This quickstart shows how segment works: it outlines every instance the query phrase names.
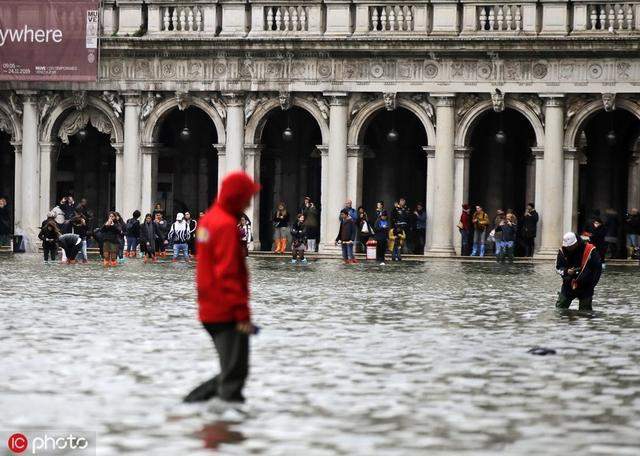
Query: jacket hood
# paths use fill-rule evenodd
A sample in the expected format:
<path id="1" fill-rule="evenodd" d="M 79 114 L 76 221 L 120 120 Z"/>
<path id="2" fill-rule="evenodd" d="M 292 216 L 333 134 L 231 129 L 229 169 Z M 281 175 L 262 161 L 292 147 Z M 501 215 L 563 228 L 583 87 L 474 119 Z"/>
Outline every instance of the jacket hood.
<path id="1" fill-rule="evenodd" d="M 252 196 L 260 191 L 261 186 L 253 181 L 245 172 L 235 172 L 226 176 L 222 183 L 217 200 L 217 204 L 223 209 L 228 212 L 235 215 L 241 215 L 249 202 Z"/>

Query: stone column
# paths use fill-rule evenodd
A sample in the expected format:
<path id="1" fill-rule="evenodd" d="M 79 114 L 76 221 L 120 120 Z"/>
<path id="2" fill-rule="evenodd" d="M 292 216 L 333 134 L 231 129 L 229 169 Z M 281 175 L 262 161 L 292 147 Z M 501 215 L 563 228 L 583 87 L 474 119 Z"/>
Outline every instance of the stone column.
<path id="1" fill-rule="evenodd" d="M 219 191 L 223 179 L 226 174 L 226 146 L 223 144 L 214 144 L 214 147 L 217 152 L 218 164 L 218 168 L 217 187 Z"/>
<path id="2" fill-rule="evenodd" d="M 577 230 L 578 214 L 578 197 L 579 169 L 579 162 L 577 159 L 577 151 L 574 149 L 564 150 L 564 159 L 563 212 L 563 232 L 573 231 Z"/>
<path id="3" fill-rule="evenodd" d="M 436 138 L 434 168 L 435 166 L 435 193 L 437 200 L 434 205 L 433 216 L 431 220 L 432 228 L 432 241 L 429 251 L 430 255 L 447 256 L 452 256 L 456 253 L 453 248 L 453 230 L 451 226 L 454 210 L 454 149 L 455 127 L 455 94 L 436 95 Z"/>
<path id="4" fill-rule="evenodd" d="M 116 179 L 116 183 L 121 183 L 122 187 L 122 213 L 122 217 L 129 218 L 134 210 L 139 210 L 141 207 L 141 194 L 142 190 L 141 181 L 141 159 L 139 151 L 140 139 L 139 126 L 140 128 L 140 95 L 136 92 L 124 93 L 125 98 L 124 119 L 124 132 L 123 161 L 124 169 L 122 169 L 123 175 L 122 179 Z"/>
<path id="5" fill-rule="evenodd" d="M 37 91 L 21 91 L 17 93 L 23 97 L 22 131 L 23 135 L 22 158 L 21 162 L 22 168 L 21 190 L 15 197 L 21 197 L 21 223 L 29 242 L 29 246 L 32 251 L 36 251 L 38 242 L 37 235 L 43 218 L 40 213 L 39 182 L 40 165 L 39 160 Z"/>
<path id="6" fill-rule="evenodd" d="M 112 144 L 112 146 L 115 151 L 115 205 L 116 211 L 126 218 L 126 214 L 123 209 L 124 195 L 124 170 L 125 166 L 124 161 L 124 154 L 123 152 L 124 146 L 121 142 L 117 144 Z"/>
<path id="7" fill-rule="evenodd" d="M 227 108 L 226 131 L 226 162 L 225 173 L 241 170 L 243 169 L 244 128 L 245 124 L 244 109 L 244 93 L 238 92 L 223 93 L 223 95 Z"/>
<path id="8" fill-rule="evenodd" d="M 143 215 L 152 211 L 156 202 L 157 186 L 158 160 L 159 144 L 153 143 L 142 145 L 141 149 L 142 155 L 142 176 L 141 205 L 140 211 Z"/>
<path id="9" fill-rule="evenodd" d="M 53 187 L 52 170 L 53 158 L 56 152 L 54 143 L 46 142 L 39 142 L 40 152 L 40 195 L 39 212 L 44 215 L 52 209 L 52 197 Z"/>
<path id="10" fill-rule="evenodd" d="M 22 143 L 18 142 L 10 142 L 14 149 L 14 161 L 15 165 L 14 172 L 14 199 L 13 203 L 14 211 L 14 228 L 20 226 L 21 226 L 21 196 L 22 186 L 21 182 L 22 176 Z"/>
<path id="11" fill-rule="evenodd" d="M 434 212 L 435 194 L 435 150 L 434 146 L 424 146 L 423 149 L 427 156 L 426 194 L 425 207 L 427 218 L 426 233 L 425 252 L 428 252 L 432 244 L 433 232 L 433 227 L 432 220 Z"/>
<path id="12" fill-rule="evenodd" d="M 628 198 L 627 209 L 629 210 L 633 208 L 640 209 L 640 151 L 636 151 L 631 154 L 629 164 Z"/>
<path id="13" fill-rule="evenodd" d="M 255 144 L 245 145 L 245 172 L 256 182 L 260 182 L 261 177 L 260 173 L 261 161 L 261 157 L 263 146 Z M 260 239 L 260 194 L 256 194 L 252 199 L 251 205 L 248 209 L 247 213 L 251 221 L 253 234 L 252 251 L 260 250 L 261 246 Z"/>
<path id="14" fill-rule="evenodd" d="M 331 240 L 330 236 L 327 232 L 327 221 L 326 216 L 328 211 L 326 209 L 328 206 L 328 184 L 329 180 L 328 173 L 329 175 L 328 164 L 328 146 L 324 145 L 318 145 L 317 148 L 320 153 L 321 159 L 321 185 L 320 208 L 320 232 L 319 230 L 320 238 L 319 243 L 324 245 L 325 239 Z"/>
<path id="15" fill-rule="evenodd" d="M 541 218 L 542 232 L 540 248 L 537 255 L 543 257 L 555 257 L 562 239 L 563 217 L 563 199 L 564 169 L 563 147 L 564 103 L 561 95 L 540 95 L 546 98 L 545 107 L 545 148 L 543 162 L 544 174 L 542 191 L 543 195 L 543 214 Z"/>
<path id="16" fill-rule="evenodd" d="M 363 168 L 363 159 L 366 146 L 349 145 L 347 149 L 347 158 L 348 162 L 347 167 L 347 199 L 352 199 L 355 208 L 362 204 Z"/>
<path id="17" fill-rule="evenodd" d="M 534 184 L 534 200 L 535 208 L 538 213 L 540 220 L 538 224 L 534 249 L 537 251 L 539 248 L 541 240 L 542 222 L 544 206 L 543 203 L 544 168 L 544 149 L 541 147 L 533 147 L 532 151 L 534 158 L 535 177 Z"/>
<path id="18" fill-rule="evenodd" d="M 454 205 L 452 225 L 454 243 L 454 247 L 457 254 L 461 256 L 461 237 L 457 227 L 462 209 L 462 204 L 467 203 L 469 191 L 469 181 L 470 163 L 471 149 L 467 147 L 458 147 L 455 151 L 454 191 Z"/>
<path id="19" fill-rule="evenodd" d="M 331 234 L 337 232 L 339 225 L 339 212 L 344 206 L 347 196 L 347 144 L 348 98 L 346 93 L 328 93 L 330 108 L 330 134 L 328 150 L 328 165 L 327 186 L 322 189 L 322 193 L 328 192 L 327 204 L 324 208 L 325 232 L 325 237 L 321 239 L 320 248 L 325 251 L 330 250 L 333 245 Z"/>

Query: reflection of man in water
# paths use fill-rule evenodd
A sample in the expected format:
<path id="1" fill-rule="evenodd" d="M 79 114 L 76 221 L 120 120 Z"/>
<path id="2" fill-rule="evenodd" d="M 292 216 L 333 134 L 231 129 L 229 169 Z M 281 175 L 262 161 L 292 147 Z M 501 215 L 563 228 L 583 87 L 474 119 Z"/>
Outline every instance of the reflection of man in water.
<path id="1" fill-rule="evenodd" d="M 200 321 L 212 338 L 220 360 L 220 373 L 194 390 L 185 398 L 185 402 L 205 401 L 215 396 L 225 401 L 240 402 L 245 401 L 242 392 L 248 374 L 249 350 L 249 335 L 255 333 L 256 328 L 252 325 L 249 306 L 248 275 L 237 226 L 239 219 L 250 204 L 251 199 L 261 187 L 243 172 L 229 174 L 223 181 L 218 198 L 213 206 L 199 221 L 196 234 L 198 258 L 197 269 L 197 288 Z"/>
<path id="2" fill-rule="evenodd" d="M 556 306 L 560 309 L 568 309 L 575 298 L 579 299 L 579 311 L 592 311 L 592 302 L 594 291 L 602 272 L 602 263 L 597 251 L 593 245 L 585 242 L 573 233 L 568 231 L 563 238 L 562 246 L 557 255 L 556 269 L 562 278 L 563 282 Z"/>

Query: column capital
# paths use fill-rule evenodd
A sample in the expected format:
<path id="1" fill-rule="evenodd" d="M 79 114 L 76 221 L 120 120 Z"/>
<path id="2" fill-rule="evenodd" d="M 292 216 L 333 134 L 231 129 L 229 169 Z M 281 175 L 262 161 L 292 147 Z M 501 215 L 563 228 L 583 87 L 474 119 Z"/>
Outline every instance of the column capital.
<path id="1" fill-rule="evenodd" d="M 454 107 L 457 94 L 455 93 L 432 93 L 431 96 L 435 99 L 436 103 L 436 107 Z"/>
<path id="2" fill-rule="evenodd" d="M 22 142 L 11 141 L 10 144 L 14 149 L 14 153 L 17 154 L 21 154 L 22 152 Z"/>
<path id="3" fill-rule="evenodd" d="M 328 145 L 317 145 L 316 148 L 319 152 L 322 158 L 323 157 L 328 157 L 328 149 L 329 149 Z"/>
<path id="4" fill-rule="evenodd" d="M 111 148 L 112 146 L 115 150 L 115 154 L 118 156 L 119 155 L 123 155 L 124 147 L 124 143 L 111 143 Z"/>
<path id="5" fill-rule="evenodd" d="M 160 144 L 158 143 L 145 143 L 141 145 L 141 153 L 144 155 L 157 155 L 159 152 Z"/>
<path id="6" fill-rule="evenodd" d="M 563 155 L 565 160 L 575 160 L 578 156 L 578 150 L 574 147 L 565 147 L 563 151 Z"/>
<path id="7" fill-rule="evenodd" d="M 323 92 L 323 96 L 327 97 L 330 106 L 347 106 L 349 100 L 348 93 L 344 92 Z"/>
<path id="8" fill-rule="evenodd" d="M 635 151 L 630 155 L 629 160 L 629 164 L 633 166 L 634 165 L 640 165 L 640 153 L 639 151 Z"/>
<path id="9" fill-rule="evenodd" d="M 565 94 L 539 94 L 539 97 L 543 99 L 545 103 L 545 107 L 564 107 L 564 102 Z"/>
<path id="10" fill-rule="evenodd" d="M 473 150 L 473 148 L 464 146 L 456 146 L 454 150 L 454 155 L 455 159 L 469 159 Z"/>
<path id="11" fill-rule="evenodd" d="M 368 146 L 360 145 L 348 145 L 347 148 L 347 156 L 350 157 L 363 158 L 365 154 L 368 150 Z"/>
<path id="12" fill-rule="evenodd" d="M 213 147 L 217 152 L 218 157 L 222 157 L 226 156 L 226 144 L 213 144 Z"/>
<path id="13" fill-rule="evenodd" d="M 544 155 L 544 148 L 542 147 L 532 147 L 531 149 L 532 155 L 533 155 L 535 159 L 543 159 Z"/>
<path id="14" fill-rule="evenodd" d="M 425 152 L 426 155 L 428 159 L 431 158 L 435 158 L 435 146 L 422 146 L 423 152 Z"/>
<path id="15" fill-rule="evenodd" d="M 126 91 L 121 94 L 124 98 L 125 102 L 125 106 L 140 106 L 141 102 L 141 92 L 139 91 Z"/>
<path id="16" fill-rule="evenodd" d="M 226 92 L 220 93 L 227 107 L 244 107 L 245 100 L 246 96 L 246 92 L 239 91 L 237 92 Z"/>
<path id="17" fill-rule="evenodd" d="M 23 105 L 28 103 L 33 104 L 37 103 L 37 98 L 39 94 L 39 91 L 35 90 L 16 90 L 15 93 L 22 98 Z"/>
<path id="18" fill-rule="evenodd" d="M 261 155 L 264 148 L 264 145 L 260 144 L 245 144 L 244 146 L 244 150 L 245 156 L 251 156 L 258 157 Z"/>

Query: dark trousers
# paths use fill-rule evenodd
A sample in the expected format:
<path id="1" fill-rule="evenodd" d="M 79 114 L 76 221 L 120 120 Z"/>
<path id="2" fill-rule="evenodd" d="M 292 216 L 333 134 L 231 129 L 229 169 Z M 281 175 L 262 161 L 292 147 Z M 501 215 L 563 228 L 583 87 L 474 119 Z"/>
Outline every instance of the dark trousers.
<path id="1" fill-rule="evenodd" d="M 521 242 L 524 250 L 524 256 L 527 257 L 532 257 L 534 252 L 534 250 L 535 238 L 523 238 Z"/>
<path id="2" fill-rule="evenodd" d="M 380 262 L 384 262 L 385 260 L 385 255 L 387 248 L 387 240 L 377 240 L 376 251 L 376 260 Z"/>
<path id="3" fill-rule="evenodd" d="M 220 373 L 196 388 L 185 398 L 185 402 L 192 402 L 205 401 L 215 396 L 225 401 L 238 402 L 245 401 L 242 392 L 249 370 L 249 336 L 236 330 L 236 323 L 203 323 L 204 327 L 212 338 L 220 361 Z"/>
<path id="4" fill-rule="evenodd" d="M 572 289 L 570 280 L 565 280 L 562 287 L 556 304 L 556 308 L 561 309 L 568 309 L 574 299 L 579 299 L 579 310 L 590 312 L 592 311 L 592 303 L 594 291 L 593 289 L 585 290 L 574 290 Z"/>
<path id="5" fill-rule="evenodd" d="M 416 241 L 414 253 L 419 255 L 423 255 L 424 254 L 425 244 L 425 240 L 426 234 L 425 229 L 416 229 L 415 234 L 415 243 Z"/>
<path id="6" fill-rule="evenodd" d="M 56 261 L 57 249 L 57 244 L 54 242 L 48 242 L 44 241 L 42 245 L 43 246 L 44 258 L 45 261 L 48 261 L 50 256 L 52 261 Z"/>
<path id="7" fill-rule="evenodd" d="M 74 261 L 75 261 L 76 258 L 82 247 L 82 243 L 77 245 L 72 245 L 64 248 L 64 251 L 67 258 L 67 260 Z"/>

